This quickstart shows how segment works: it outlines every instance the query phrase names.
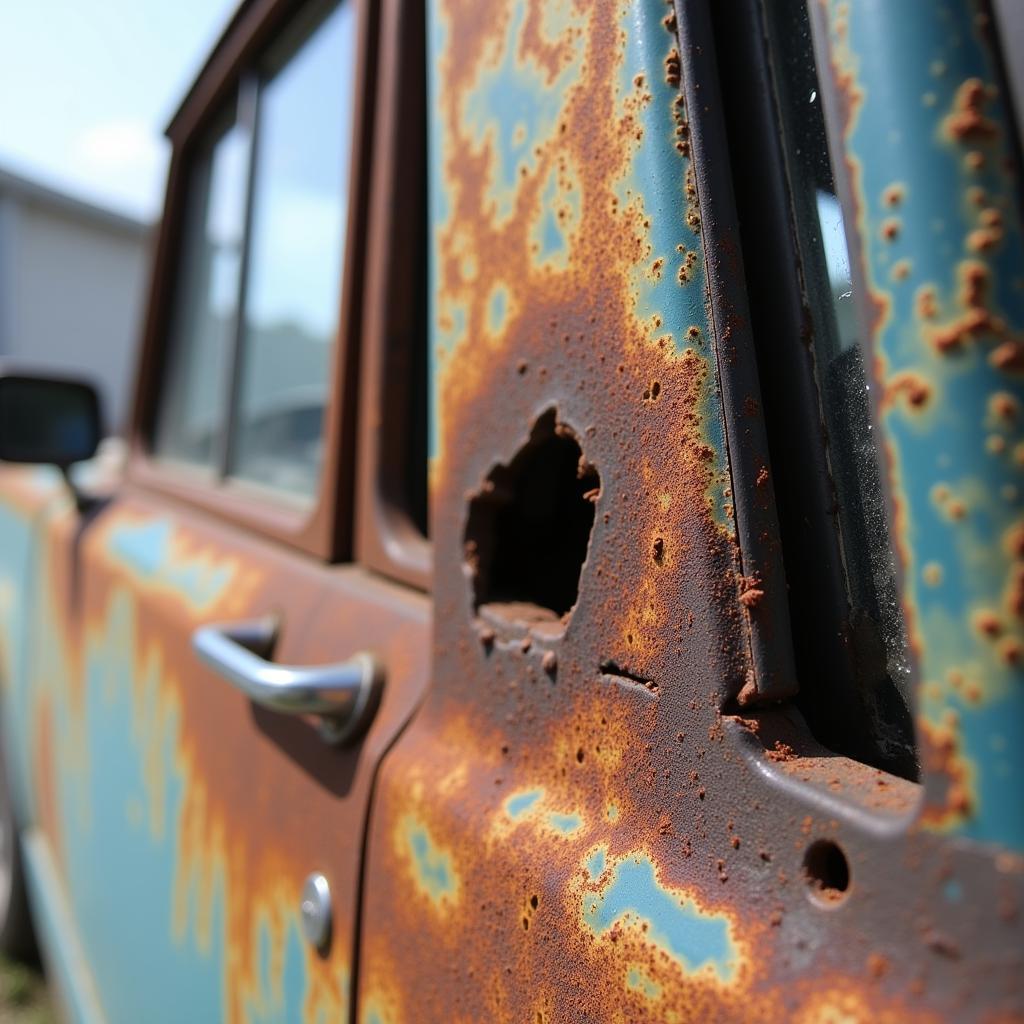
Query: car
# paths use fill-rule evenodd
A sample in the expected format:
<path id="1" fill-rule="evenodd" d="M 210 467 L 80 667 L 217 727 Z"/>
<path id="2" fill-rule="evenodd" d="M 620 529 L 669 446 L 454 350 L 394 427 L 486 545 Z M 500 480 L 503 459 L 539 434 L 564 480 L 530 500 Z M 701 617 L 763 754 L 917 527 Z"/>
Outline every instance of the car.
<path id="1" fill-rule="evenodd" d="M 357 1021 L 361 1024 L 466 1021 L 1007 1021 L 1024 1019 L 1024 434 L 1024 303 L 1014 5 L 682 0 L 243 0 L 167 130 L 173 151 L 129 428 L 111 444 L 90 382 L 20 365 L 0 372 L 0 809 L 0 948 L 12 955 L 37 942 L 69 1021 Z"/>

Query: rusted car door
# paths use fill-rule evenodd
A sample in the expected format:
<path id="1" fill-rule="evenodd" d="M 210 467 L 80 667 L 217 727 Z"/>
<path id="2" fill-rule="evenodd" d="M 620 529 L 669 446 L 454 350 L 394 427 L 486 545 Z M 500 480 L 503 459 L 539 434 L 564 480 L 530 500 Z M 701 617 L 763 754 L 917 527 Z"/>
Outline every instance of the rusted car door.
<path id="1" fill-rule="evenodd" d="M 764 26 L 799 20 L 802 5 L 516 0 L 490 5 L 438 0 L 430 5 L 432 532 L 435 556 L 433 674 L 426 703 L 383 762 L 371 817 L 361 934 L 359 1018 L 369 1024 L 421 1021 L 912 1021 L 1021 1019 L 1021 775 L 1013 776 L 1021 717 L 1019 664 L 997 652 L 1020 636 L 1005 568 L 958 541 L 949 488 L 926 496 L 985 421 L 988 391 L 1021 392 L 1010 361 L 1020 327 L 1020 299 L 1000 290 L 1006 322 L 985 319 L 990 267 L 956 288 L 956 262 L 965 238 L 981 260 L 1005 243 L 1020 269 L 1020 215 L 1008 174 L 992 38 L 970 4 L 817 4 L 820 82 L 801 92 L 785 122 L 816 117 L 822 89 L 836 124 L 832 164 L 863 191 L 862 161 L 894 159 L 903 190 L 860 192 L 849 216 L 867 370 L 879 404 L 856 439 L 864 447 L 878 423 L 908 475 L 888 477 L 902 512 L 894 524 L 914 676 L 921 783 L 907 711 L 871 610 L 861 609 L 843 556 L 826 446 L 807 502 L 794 501 L 823 426 L 814 358 L 825 353 L 810 276 L 826 270 L 818 225 L 808 248 L 793 228 L 796 186 L 787 180 L 776 102 L 788 72 Z M 915 234 L 921 261 L 952 296 L 934 320 L 961 315 L 948 346 L 1004 353 L 943 366 L 898 288 L 915 270 L 880 251 L 903 230 L 940 221 L 956 245 Z M 986 463 L 971 501 L 995 523 L 990 555 L 1020 513 L 1003 462 Z M 983 168 L 1008 234 L 986 243 L 950 183 Z M 917 364 L 962 388 L 945 421 L 915 388 Z M 996 610 L 990 630 L 964 634 L 967 579 Z M 771 381 L 774 424 L 797 406 L 802 435 L 773 434 L 761 381 Z M 956 139 L 915 127 L 932 107 L 962 129 Z M 764 121 L 726 122 L 722 99 Z M 976 418 L 960 429 L 947 418 L 968 408 Z M 896 708 L 886 733 L 872 731 L 887 707 Z M 884 565 L 872 594 L 889 593 Z M 719 63 L 737 86 L 719 89 Z M 867 532 L 885 540 L 885 514 Z"/>
<path id="2" fill-rule="evenodd" d="M 4 641 L 29 640 L 7 663 L 5 718 L 17 720 L 21 792 L 37 916 L 46 949 L 75 1019 L 129 1021 L 347 1020 L 350 1011 L 364 824 L 376 764 L 417 701 L 428 671 L 428 601 L 415 587 L 383 579 L 372 556 L 353 558 L 355 424 L 363 264 L 374 256 L 365 238 L 379 21 L 376 6 L 343 0 L 300 6 L 271 2 L 244 3 L 170 129 L 175 152 L 155 280 L 127 480 L 82 513 L 50 477 L 24 475 L 22 522 L 33 593 Z M 265 708 L 236 688 L 253 674 L 275 686 L 277 667 L 292 665 L 338 678 L 361 652 L 374 659 L 376 690 L 355 736 L 340 744 L 322 730 L 332 709 L 310 704 L 307 691 L 289 708 Z M 405 578 L 422 585 L 425 570 L 408 541 Z M 362 536 L 374 538 L 381 505 L 366 500 Z M 376 486 L 377 447 L 367 444 L 363 478 Z M 383 411 L 367 397 L 362 415 L 379 423 Z M 320 875 L 319 889 L 302 895 L 309 875 Z M 386 411 L 399 424 L 404 410 L 395 402 Z"/>

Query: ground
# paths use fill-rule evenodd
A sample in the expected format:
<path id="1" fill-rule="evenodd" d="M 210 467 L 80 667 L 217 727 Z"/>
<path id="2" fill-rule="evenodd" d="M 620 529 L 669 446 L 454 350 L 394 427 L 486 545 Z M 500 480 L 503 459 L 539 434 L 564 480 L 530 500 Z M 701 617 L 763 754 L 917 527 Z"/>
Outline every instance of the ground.
<path id="1" fill-rule="evenodd" d="M 54 1024 L 56 1016 L 46 988 L 45 981 L 38 969 L 0 957 L 0 1024 Z"/>

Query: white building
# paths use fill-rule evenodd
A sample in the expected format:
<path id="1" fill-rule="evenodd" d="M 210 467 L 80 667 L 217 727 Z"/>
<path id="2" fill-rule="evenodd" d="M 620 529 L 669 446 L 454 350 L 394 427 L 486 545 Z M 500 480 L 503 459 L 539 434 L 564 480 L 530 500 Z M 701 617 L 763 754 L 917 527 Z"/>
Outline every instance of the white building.
<path id="1" fill-rule="evenodd" d="M 0 360 L 63 370 L 92 380 L 101 391 L 106 431 L 121 432 L 128 415 L 149 267 L 149 226 L 72 198 L 0 169 Z"/>

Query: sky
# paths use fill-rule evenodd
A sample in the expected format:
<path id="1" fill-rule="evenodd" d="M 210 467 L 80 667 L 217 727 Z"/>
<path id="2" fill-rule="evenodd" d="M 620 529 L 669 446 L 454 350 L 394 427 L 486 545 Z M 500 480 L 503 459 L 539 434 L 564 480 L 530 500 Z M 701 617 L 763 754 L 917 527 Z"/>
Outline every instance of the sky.
<path id="1" fill-rule="evenodd" d="M 139 219 L 156 220 L 162 207 L 169 148 L 162 132 L 236 7 L 237 0 L 43 0 L 0 0 L 0 167 L 78 197 Z"/>

